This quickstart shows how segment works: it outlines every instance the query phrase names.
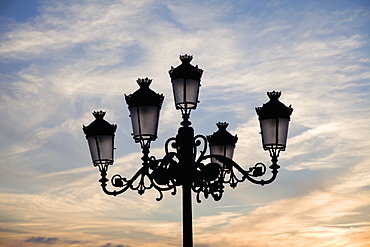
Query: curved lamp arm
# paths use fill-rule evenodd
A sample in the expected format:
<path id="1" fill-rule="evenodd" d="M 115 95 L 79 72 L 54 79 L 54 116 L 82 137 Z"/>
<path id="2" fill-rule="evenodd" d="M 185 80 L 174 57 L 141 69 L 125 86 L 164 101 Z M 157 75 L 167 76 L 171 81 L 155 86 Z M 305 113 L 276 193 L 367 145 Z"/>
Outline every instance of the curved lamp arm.
<path id="1" fill-rule="evenodd" d="M 263 185 L 271 183 L 275 180 L 277 176 L 278 170 L 281 167 L 277 164 L 278 158 L 277 160 L 277 156 L 272 156 L 272 165 L 268 168 L 270 168 L 273 175 L 267 180 L 262 180 L 264 179 L 258 180 L 257 180 L 252 177 L 259 177 L 264 175 L 266 171 L 266 166 L 262 163 L 257 163 L 254 167 L 250 167 L 247 171 L 245 170 L 239 165 L 232 160 L 226 157 L 219 155 L 210 155 L 208 156 L 203 157 L 206 158 L 212 158 L 212 157 L 218 160 L 222 163 L 223 163 L 225 168 L 230 170 L 234 168 L 240 172 L 243 176 L 242 180 L 239 182 L 243 182 L 246 179 L 253 183 Z"/>
<path id="2" fill-rule="evenodd" d="M 163 197 L 163 191 L 173 190 L 171 194 L 174 195 L 176 194 L 176 186 L 175 182 L 169 175 L 170 166 L 174 164 L 175 161 L 173 159 L 174 153 L 169 153 L 162 160 L 157 160 L 153 157 L 148 158 L 144 153 L 143 160 L 144 160 L 143 165 L 133 176 L 132 178 L 128 179 L 116 173 L 111 179 L 111 185 L 115 187 L 119 187 L 121 189 L 112 191 L 108 190 L 107 186 L 109 181 L 107 177 L 108 165 L 103 166 L 99 166 L 99 170 L 101 175 L 101 179 L 99 181 L 101 184 L 102 189 L 106 194 L 115 196 L 123 193 L 129 189 L 133 190 L 137 190 L 140 195 L 144 194 L 146 190 L 154 188 L 158 191 L 159 197 L 155 200 L 160 201 Z"/>
<path id="3" fill-rule="evenodd" d="M 264 179 L 258 180 L 257 180 L 252 177 L 259 177 L 264 175 L 266 171 L 266 166 L 262 163 L 257 163 L 254 167 L 250 167 L 249 170 L 245 170 L 239 165 L 232 160 L 224 156 L 220 155 L 205 155 L 202 160 L 204 160 L 208 158 L 214 158 L 221 162 L 223 165 L 222 169 L 232 171 L 233 167 L 234 168 L 240 172 L 243 176 L 241 180 L 238 179 L 238 182 L 242 182 L 246 179 L 247 179 L 253 183 L 263 185 L 268 184 L 274 181 L 277 176 L 278 170 L 280 167 L 277 163 L 278 160 L 276 156 L 273 156 L 271 160 L 273 164 L 268 168 L 270 168 L 272 173 L 272 177 L 267 180 L 262 180 Z"/>
<path id="4" fill-rule="evenodd" d="M 102 168 L 104 169 L 99 169 L 101 175 L 101 179 L 99 181 L 101 184 L 102 189 L 106 194 L 115 196 L 119 194 L 123 193 L 128 189 L 133 187 L 133 184 L 139 176 L 145 174 L 144 170 L 145 171 L 146 167 L 143 167 L 136 172 L 136 173 L 131 179 L 127 180 L 126 178 L 122 178 L 119 174 L 114 175 L 111 180 L 111 184 L 116 187 L 122 187 L 122 189 L 118 190 L 109 191 L 107 188 L 107 183 L 109 180 L 107 177 L 108 166 L 106 166 Z M 142 191 L 142 193 L 138 190 L 139 195 L 144 193 Z"/>
<path id="5" fill-rule="evenodd" d="M 278 153 L 271 153 L 273 154 L 271 158 L 272 163 L 269 167 L 271 170 L 272 176 L 267 180 L 258 180 L 254 178 L 262 176 L 266 173 L 266 166 L 262 163 L 258 163 L 254 166 L 246 170 L 232 160 L 222 155 L 207 155 L 200 157 L 196 164 L 197 176 L 192 187 L 193 191 L 197 193 L 197 201 L 201 203 L 200 194 L 202 191 L 206 200 L 210 194 L 216 201 L 221 200 L 224 190 L 224 184 L 228 183 L 233 188 L 235 188 L 239 182 L 245 181 L 246 179 L 255 184 L 265 185 L 271 183 L 276 179 L 278 171 L 280 167 L 277 163 Z M 205 165 L 200 162 L 204 160 L 214 158 L 222 164 L 220 165 L 217 163 L 210 163 Z M 239 172 L 242 176 L 241 178 L 235 174 L 235 170 Z"/>

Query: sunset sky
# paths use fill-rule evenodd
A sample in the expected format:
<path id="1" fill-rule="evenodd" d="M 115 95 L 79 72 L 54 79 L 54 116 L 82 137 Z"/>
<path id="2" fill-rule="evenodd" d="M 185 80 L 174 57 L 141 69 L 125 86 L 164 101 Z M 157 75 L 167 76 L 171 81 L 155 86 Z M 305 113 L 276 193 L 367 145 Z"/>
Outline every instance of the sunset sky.
<path id="1" fill-rule="evenodd" d="M 165 95 L 158 131 L 159 137 L 152 145 L 151 154 L 163 158 L 165 140 L 176 135 L 182 115 L 174 107 L 169 69 L 180 64 L 179 55 L 190 54 L 194 56 L 192 63 L 204 70 L 198 108 L 190 116 L 196 134 L 209 135 L 218 129 L 215 124 L 219 121 L 230 123 L 228 130 L 239 137 L 234 158 L 245 170 L 259 162 L 269 165 L 269 154 L 262 149 L 255 107 L 268 102 L 267 91 L 282 91 L 281 101 L 293 107 L 287 150 L 280 155 L 278 177 L 274 183 L 262 187 L 246 181 L 233 189 L 227 186 L 222 201 L 202 198 L 202 203 L 193 202 L 194 247 L 333 247 L 370 247 L 370 0 L 295 1 L 291 0 L 189 0 L 185 1 L 139 0 L 0 0 L 0 159 L 0 246 L 9 247 L 55 246 L 78 247 L 165 247 L 182 246 L 181 188 L 175 197 L 166 192 L 162 201 L 156 202 L 157 191 L 148 191 L 140 197 L 134 190 L 115 197 L 105 195 L 100 188 L 98 168 L 93 167 L 82 127 L 93 121 L 92 111 L 105 110 L 107 121 L 117 124 L 115 162 L 109 171 L 110 176 L 117 173 L 130 178 L 141 166 L 141 150 L 131 137 L 131 123 L 123 94 L 129 94 L 137 90 L 136 78 L 153 78 L 151 89 Z"/>

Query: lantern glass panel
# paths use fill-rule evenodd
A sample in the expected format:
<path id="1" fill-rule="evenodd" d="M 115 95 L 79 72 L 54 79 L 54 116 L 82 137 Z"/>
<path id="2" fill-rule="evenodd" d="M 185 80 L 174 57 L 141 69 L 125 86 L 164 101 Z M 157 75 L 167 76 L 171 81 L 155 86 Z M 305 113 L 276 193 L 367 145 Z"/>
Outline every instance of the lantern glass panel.
<path id="1" fill-rule="evenodd" d="M 177 109 L 195 109 L 197 105 L 198 100 L 199 86 L 199 82 L 196 80 L 183 78 L 179 78 L 172 81 L 175 104 Z"/>
<path id="2" fill-rule="evenodd" d="M 98 135 L 96 136 L 91 136 L 87 138 L 90 151 L 93 163 L 95 164 L 104 163 L 113 163 L 114 138 L 114 136 L 108 135 Z"/>
<path id="3" fill-rule="evenodd" d="M 133 131 L 134 139 L 141 140 L 155 140 L 157 136 L 158 123 L 159 117 L 159 108 L 155 106 L 136 106 L 129 108 L 130 112 Z"/>
<path id="4" fill-rule="evenodd" d="M 288 134 L 289 120 L 285 118 L 279 118 L 278 136 L 278 144 L 281 145 L 286 146 L 287 138 Z"/>
<path id="5" fill-rule="evenodd" d="M 278 118 L 276 119 L 265 119 L 260 121 L 261 127 L 262 137 L 263 147 L 266 148 L 285 148 L 287 139 L 289 120 L 285 118 Z"/>
<path id="6" fill-rule="evenodd" d="M 211 155 L 221 155 L 226 157 L 232 160 L 235 147 L 231 145 L 213 145 L 215 146 L 210 146 L 210 151 Z M 217 159 L 213 158 L 211 159 L 213 163 L 220 163 Z"/>
<path id="7" fill-rule="evenodd" d="M 264 147 L 268 145 L 275 145 L 276 143 L 276 119 L 265 119 L 260 121 L 261 127 L 262 140 L 263 144 Z"/>

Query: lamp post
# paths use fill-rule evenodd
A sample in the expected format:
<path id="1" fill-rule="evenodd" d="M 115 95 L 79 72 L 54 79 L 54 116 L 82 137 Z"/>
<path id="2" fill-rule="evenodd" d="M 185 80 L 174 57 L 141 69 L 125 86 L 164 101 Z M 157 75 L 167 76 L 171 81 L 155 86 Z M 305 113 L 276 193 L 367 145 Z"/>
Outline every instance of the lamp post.
<path id="1" fill-rule="evenodd" d="M 175 68 L 171 67 L 169 73 L 172 84 L 176 109 L 181 111 L 183 120 L 176 136 L 168 139 L 165 143 L 165 154 L 162 159 L 158 159 L 153 156 L 149 156 L 151 142 L 157 139 L 158 120 L 164 96 L 156 93 L 149 88 L 152 80 L 147 78 L 137 80 L 140 88 L 132 94 L 124 96 L 129 108 L 133 132 L 133 139 L 140 144 L 142 151 L 142 165 L 132 178 L 128 179 L 116 173 L 110 180 L 112 186 L 120 189 L 110 191 L 107 187 L 109 181 L 107 177 L 108 167 L 113 164 L 114 138 L 117 126 L 104 121 L 105 112 L 101 111 L 92 112 L 96 119 L 90 124 L 83 127 L 89 146 L 93 164 L 98 167 L 101 175 L 100 183 L 103 191 L 107 194 L 115 196 L 124 192 L 129 189 L 136 190 L 141 196 L 147 189 L 156 189 L 159 194 L 157 201 L 163 199 L 163 191 L 172 191 L 172 195 L 176 195 L 178 186 L 182 186 L 183 206 L 183 247 L 193 247 L 191 191 L 195 192 L 197 203 L 201 202 L 200 197 L 201 193 L 207 199 L 210 195 L 216 201 L 221 200 L 224 190 L 224 184 L 228 184 L 234 189 L 239 182 L 247 180 L 253 183 L 263 185 L 268 184 L 274 181 L 280 167 L 277 163 L 280 151 L 285 151 L 290 117 L 293 110 L 279 101 L 280 92 L 267 92 L 270 101 L 260 107 L 255 108 L 260 122 L 263 149 L 269 152 L 272 163 L 269 167 L 273 175 L 267 180 L 255 179 L 266 174 L 267 168 L 263 163 L 259 163 L 245 170 L 232 160 L 235 147 L 238 137 L 230 134 L 226 129 L 228 124 L 224 122 L 217 123 L 218 131 L 209 136 L 195 135 L 189 119 L 191 110 L 195 110 L 197 106 L 201 78 L 203 70 L 191 64 L 192 56 L 186 54 L 180 57 L 182 64 Z M 210 149 L 210 154 L 206 154 L 208 144 Z"/>

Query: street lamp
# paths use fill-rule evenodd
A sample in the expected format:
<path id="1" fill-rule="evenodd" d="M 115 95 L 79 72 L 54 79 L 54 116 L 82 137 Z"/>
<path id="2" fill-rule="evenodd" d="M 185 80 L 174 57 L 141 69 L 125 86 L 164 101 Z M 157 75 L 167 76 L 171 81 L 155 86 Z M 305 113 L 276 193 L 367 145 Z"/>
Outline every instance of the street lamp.
<path id="1" fill-rule="evenodd" d="M 137 82 L 139 84 L 140 88 L 132 94 L 128 95 L 129 96 L 125 95 L 125 97 L 130 113 L 133 131 L 133 137 L 136 142 L 139 142 L 143 145 L 157 139 L 157 133 L 160 110 L 164 99 L 164 96 L 156 93 L 149 88 L 152 81 L 151 79 L 146 78 L 144 79 L 138 79 Z"/>
<path id="2" fill-rule="evenodd" d="M 257 180 L 256 178 L 265 175 L 267 168 L 263 163 L 259 163 L 245 170 L 232 160 L 235 147 L 238 138 L 226 130 L 228 123 L 224 122 L 217 123 L 218 131 L 209 136 L 199 135 L 194 135 L 194 131 L 189 120 L 191 111 L 197 108 L 200 83 L 203 70 L 191 64 L 192 56 L 186 54 L 180 57 L 182 64 L 175 68 L 171 67 L 169 73 L 172 84 L 176 109 L 181 111 L 183 120 L 176 136 L 168 139 L 165 143 L 165 156 L 161 159 L 157 159 L 153 156 L 149 156 L 151 142 L 156 140 L 160 110 L 164 99 L 163 95 L 156 93 L 149 88 L 152 80 L 147 78 L 137 80 L 140 88 L 132 94 L 124 96 L 129 108 L 133 132 L 133 139 L 142 146 L 142 165 L 130 180 L 118 174 L 111 177 L 111 184 L 118 190 L 109 190 L 107 186 L 109 181 L 107 177 L 108 167 L 113 164 L 114 136 L 117 126 L 109 123 L 103 119 L 105 112 L 101 111 L 92 112 L 96 119 L 89 125 L 83 127 L 89 146 L 94 166 L 98 166 L 101 176 L 100 182 L 103 191 L 107 194 L 115 196 L 124 192 L 129 189 L 136 190 L 141 196 L 148 189 L 156 189 L 159 194 L 157 201 L 163 199 L 163 191 L 172 191 L 172 195 L 176 194 L 178 186 L 182 186 L 183 206 L 183 247 L 193 247 L 192 226 L 192 212 L 191 191 L 195 192 L 197 202 L 201 202 L 200 197 L 201 193 L 206 199 L 210 196 L 217 201 L 221 199 L 224 191 L 224 184 L 228 184 L 234 189 L 239 182 L 247 180 L 253 183 L 263 185 L 268 184 L 274 181 L 280 167 L 277 163 L 280 152 L 285 151 L 290 117 L 293 110 L 291 106 L 287 107 L 278 100 L 282 92 L 267 92 L 270 101 L 260 107 L 255 108 L 260 122 L 263 149 L 269 152 L 272 163 L 269 167 L 273 175 L 267 180 Z M 206 153 L 209 144 L 210 154 Z"/>
<path id="3" fill-rule="evenodd" d="M 180 109 L 184 112 L 189 114 L 192 109 L 196 109 L 198 101 L 199 90 L 200 86 L 200 82 L 203 71 L 196 66 L 191 65 L 192 56 L 186 54 L 180 57 L 182 64 L 175 68 L 171 66 L 171 70 L 169 72 L 171 79 L 173 90 L 176 109 Z"/>
<path id="4" fill-rule="evenodd" d="M 228 127 L 228 123 L 224 122 L 219 122 L 215 125 L 219 128 L 218 131 L 207 137 L 211 155 L 221 155 L 231 159 L 233 158 L 234 150 L 236 145 L 237 139 L 238 139 L 236 135 L 234 136 L 229 133 L 226 129 Z M 215 163 L 217 159 L 214 158 L 210 159 Z"/>
<path id="5" fill-rule="evenodd" d="M 86 136 L 91 154 L 92 160 L 94 166 L 105 166 L 112 165 L 114 161 L 113 159 L 114 143 L 114 136 L 117 126 L 118 125 L 111 124 L 104 120 L 105 112 L 101 111 L 94 111 L 93 113 L 95 120 L 88 126 L 83 126 L 83 130 Z"/>

